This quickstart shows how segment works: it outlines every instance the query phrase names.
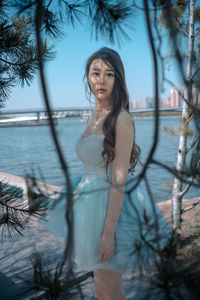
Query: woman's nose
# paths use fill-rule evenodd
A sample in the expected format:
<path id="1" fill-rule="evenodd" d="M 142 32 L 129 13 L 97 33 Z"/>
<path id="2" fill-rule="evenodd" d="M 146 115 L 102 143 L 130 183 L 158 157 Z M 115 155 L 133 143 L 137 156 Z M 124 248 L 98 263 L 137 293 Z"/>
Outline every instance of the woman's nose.
<path id="1" fill-rule="evenodd" d="M 104 74 L 101 74 L 99 80 L 100 78 L 100 83 L 103 84 L 105 80 Z"/>

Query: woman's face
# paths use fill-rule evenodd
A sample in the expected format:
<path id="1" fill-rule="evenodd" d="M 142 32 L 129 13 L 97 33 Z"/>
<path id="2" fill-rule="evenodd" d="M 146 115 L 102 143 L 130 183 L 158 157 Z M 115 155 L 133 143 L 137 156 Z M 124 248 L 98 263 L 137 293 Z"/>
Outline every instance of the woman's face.
<path id="1" fill-rule="evenodd" d="M 109 63 L 106 64 L 103 60 L 99 59 L 96 59 L 91 63 L 88 76 L 88 82 L 90 85 L 92 92 L 95 96 L 96 100 L 101 101 L 106 103 L 110 101 L 113 88 L 114 84 L 115 78 L 114 70 L 113 69 Z"/>

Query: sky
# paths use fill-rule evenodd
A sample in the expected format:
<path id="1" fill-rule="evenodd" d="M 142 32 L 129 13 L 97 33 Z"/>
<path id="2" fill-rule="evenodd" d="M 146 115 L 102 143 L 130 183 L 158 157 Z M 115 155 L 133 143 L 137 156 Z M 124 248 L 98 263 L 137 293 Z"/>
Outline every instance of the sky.
<path id="1" fill-rule="evenodd" d="M 95 51 L 104 46 L 109 47 L 117 51 L 120 55 L 124 65 L 128 90 L 129 92 L 130 101 L 137 100 L 144 96 L 153 97 L 153 70 L 152 59 L 143 12 L 141 12 L 130 20 L 133 28 L 126 30 L 131 39 L 130 41 L 124 41 L 120 46 L 111 44 L 102 38 L 98 42 L 91 35 L 91 28 L 84 22 L 80 25 L 76 25 L 75 28 L 68 26 L 64 27 L 65 37 L 55 42 L 56 58 L 47 64 L 45 69 L 51 106 L 56 108 L 76 106 L 90 106 L 85 94 L 85 89 L 83 81 L 83 77 L 87 58 Z M 21 88 L 20 86 L 14 87 L 8 100 L 6 101 L 4 110 L 19 109 L 29 109 L 44 108 L 44 105 L 40 85 L 39 76 L 36 75 L 30 87 Z M 176 68 L 173 64 L 168 72 L 167 70 L 167 75 L 176 85 L 180 85 Z M 171 87 L 166 84 L 164 93 L 161 94 L 161 97 L 169 96 Z"/>

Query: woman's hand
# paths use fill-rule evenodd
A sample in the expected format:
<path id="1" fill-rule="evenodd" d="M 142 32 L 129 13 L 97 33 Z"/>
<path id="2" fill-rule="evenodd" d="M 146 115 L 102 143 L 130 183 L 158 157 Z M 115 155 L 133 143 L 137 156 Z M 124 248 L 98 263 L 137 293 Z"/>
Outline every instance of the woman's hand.
<path id="1" fill-rule="evenodd" d="M 111 258 L 114 252 L 114 234 L 107 233 L 103 232 L 101 236 L 100 243 L 100 261 L 101 263 L 105 262 Z"/>

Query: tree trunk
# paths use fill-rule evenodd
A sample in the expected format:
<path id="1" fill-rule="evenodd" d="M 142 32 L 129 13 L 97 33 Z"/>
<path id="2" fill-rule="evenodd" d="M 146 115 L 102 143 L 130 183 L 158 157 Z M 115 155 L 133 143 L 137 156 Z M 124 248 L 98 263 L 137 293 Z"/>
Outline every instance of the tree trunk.
<path id="1" fill-rule="evenodd" d="M 186 156 L 187 134 L 186 129 L 188 125 L 188 119 L 189 107 L 187 103 L 191 101 L 192 93 L 192 59 L 194 48 L 194 0 L 190 0 L 189 8 L 190 12 L 189 26 L 188 47 L 187 76 L 187 82 L 186 95 L 183 96 L 187 101 L 183 101 L 182 110 L 182 116 L 180 132 L 180 136 L 176 168 L 179 178 L 175 177 L 173 186 L 172 191 L 172 219 L 174 231 L 181 228 L 181 220 L 182 198 L 181 192 L 182 190 L 182 182 L 181 177 L 184 170 Z"/>

